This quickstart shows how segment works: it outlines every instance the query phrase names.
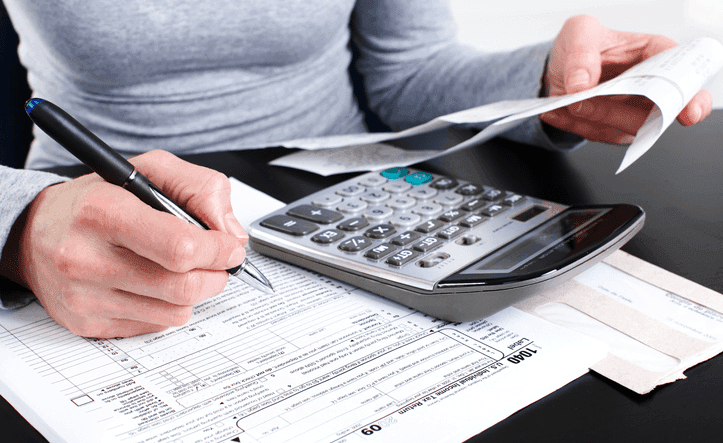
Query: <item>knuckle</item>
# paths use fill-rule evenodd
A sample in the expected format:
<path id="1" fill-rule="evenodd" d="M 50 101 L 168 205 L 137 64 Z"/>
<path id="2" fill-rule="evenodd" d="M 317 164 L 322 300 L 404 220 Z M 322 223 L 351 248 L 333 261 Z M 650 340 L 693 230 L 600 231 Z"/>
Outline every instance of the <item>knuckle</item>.
<path id="1" fill-rule="evenodd" d="M 168 312 L 169 318 L 168 317 L 169 326 L 182 326 L 188 323 L 192 315 L 193 310 L 192 306 L 178 306 Z"/>
<path id="2" fill-rule="evenodd" d="M 71 281 L 78 281 L 89 275 L 89 269 L 87 263 L 82 259 L 85 255 L 81 251 L 79 246 L 73 243 L 63 242 L 55 252 L 52 261 L 58 273 Z"/>
<path id="3" fill-rule="evenodd" d="M 95 322 L 85 319 L 81 319 L 66 327 L 71 331 L 71 332 L 79 336 L 92 338 L 93 337 L 99 337 L 103 335 L 102 330 Z"/>
<path id="4" fill-rule="evenodd" d="M 176 272 L 186 272 L 193 269 L 193 260 L 196 254 L 197 246 L 195 238 L 189 232 L 185 231 L 186 232 L 180 232 L 171 238 L 169 270 Z"/>
<path id="5" fill-rule="evenodd" d="M 173 280 L 171 292 L 173 303 L 179 305 L 191 305 L 197 301 L 200 287 L 201 287 L 199 275 L 197 272 L 186 272 L 176 276 Z"/>

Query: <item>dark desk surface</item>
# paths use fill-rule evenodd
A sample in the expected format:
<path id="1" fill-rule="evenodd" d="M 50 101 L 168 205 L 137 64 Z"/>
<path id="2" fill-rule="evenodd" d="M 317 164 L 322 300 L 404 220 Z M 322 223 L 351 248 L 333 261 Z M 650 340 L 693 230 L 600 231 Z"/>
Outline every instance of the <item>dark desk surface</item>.
<path id="1" fill-rule="evenodd" d="M 641 205 L 647 212 L 646 226 L 623 249 L 645 260 L 723 294 L 723 173 L 723 110 L 719 110 L 703 123 L 692 128 L 682 128 L 675 122 L 648 153 L 619 175 L 614 175 L 626 148 L 590 143 L 573 153 L 563 154 L 497 140 L 482 146 L 437 159 L 421 166 L 431 171 L 489 184 L 521 193 L 567 204 L 627 202 Z M 688 378 L 660 388 L 645 396 L 637 395 L 596 374 L 588 374 L 475 437 L 470 442 L 569 441 L 579 442 L 699 442 L 720 441 L 723 430 L 723 355 L 688 370 Z M 286 152 L 280 148 L 271 150 L 194 155 L 187 159 L 225 172 L 283 201 L 289 202 L 351 176 L 343 175 L 326 178 L 303 172 L 266 166 L 269 160 Z M 4 401 L 0 401 L 1 441 L 45 442 L 43 438 Z M 63 172 L 78 174 L 77 167 Z"/>

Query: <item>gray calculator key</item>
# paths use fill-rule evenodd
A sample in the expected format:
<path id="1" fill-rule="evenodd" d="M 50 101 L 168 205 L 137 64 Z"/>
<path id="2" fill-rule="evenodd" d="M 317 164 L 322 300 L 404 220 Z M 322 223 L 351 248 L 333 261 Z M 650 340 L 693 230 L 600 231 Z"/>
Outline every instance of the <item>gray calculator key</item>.
<path id="1" fill-rule="evenodd" d="M 365 236 L 370 238 L 377 239 L 388 238 L 396 233 L 396 229 L 394 226 L 387 224 L 381 224 L 367 230 L 364 234 Z"/>
<path id="2" fill-rule="evenodd" d="M 515 206 L 525 201 L 526 199 L 527 198 L 518 194 L 508 194 L 501 202 L 502 204 L 506 206 Z"/>
<path id="3" fill-rule="evenodd" d="M 319 229 L 319 226 L 313 223 L 286 215 L 275 215 L 260 222 L 260 225 L 286 234 L 297 236 L 303 236 Z"/>
<path id="4" fill-rule="evenodd" d="M 368 219 L 376 221 L 380 221 L 386 219 L 390 217 L 394 214 L 394 209 L 384 206 L 380 206 L 378 207 L 374 207 L 364 212 L 363 216 Z"/>
<path id="5" fill-rule="evenodd" d="M 342 202 L 338 207 L 337 205 L 337 210 L 345 213 L 354 214 L 358 213 L 364 210 L 368 207 L 367 203 L 363 201 L 358 199 L 352 200 L 346 200 Z"/>
<path id="6" fill-rule="evenodd" d="M 352 218 L 346 220 L 338 225 L 337 224 L 337 228 L 342 230 L 351 232 L 360 230 L 368 226 L 369 226 L 369 222 L 364 218 L 360 217 L 356 217 Z"/>
<path id="7" fill-rule="evenodd" d="M 487 204 L 487 202 L 480 198 L 475 198 L 475 199 L 467 201 L 467 202 L 460 206 L 460 209 L 471 212 L 476 210 L 479 209 Z"/>
<path id="8" fill-rule="evenodd" d="M 490 217 L 493 217 L 505 211 L 507 208 L 498 204 L 493 204 L 486 208 L 481 211 L 480 214 Z"/>
<path id="9" fill-rule="evenodd" d="M 344 216 L 338 212 L 323 208 L 321 208 L 311 205 L 300 205 L 289 210 L 286 214 L 313 222 L 323 224 L 328 224 L 336 222 L 344 218 Z"/>
<path id="10" fill-rule="evenodd" d="M 392 193 L 401 193 L 406 191 L 412 188 L 412 184 L 402 181 L 393 181 L 395 182 L 390 182 L 383 186 L 382 190 Z"/>
<path id="11" fill-rule="evenodd" d="M 430 199 L 438 194 L 438 191 L 432 188 L 423 187 L 413 189 L 407 193 L 407 196 L 420 200 Z"/>
<path id="12" fill-rule="evenodd" d="M 429 203 L 422 203 L 412 209 L 412 213 L 413 212 L 422 216 L 429 217 L 435 216 L 443 211 L 444 208 L 440 205 L 435 203 L 427 202 Z"/>
<path id="13" fill-rule="evenodd" d="M 429 233 L 434 231 L 440 228 L 446 224 L 440 220 L 433 219 L 425 222 L 416 227 L 415 230 L 419 232 L 425 233 Z"/>
<path id="14" fill-rule="evenodd" d="M 465 214 L 466 213 L 459 209 L 450 209 L 441 214 L 438 218 L 438 219 L 443 221 L 446 222 L 450 222 L 455 220 L 465 215 Z"/>
<path id="15" fill-rule="evenodd" d="M 427 252 L 432 250 L 444 244 L 444 241 L 439 238 L 435 237 L 427 237 L 411 246 L 412 248 L 418 251 L 423 252 Z"/>
<path id="16" fill-rule="evenodd" d="M 416 224 L 420 222 L 422 218 L 418 215 L 413 213 L 398 213 L 388 220 L 388 223 L 399 226 L 408 227 Z"/>
<path id="17" fill-rule="evenodd" d="M 400 246 L 405 246 L 411 243 L 421 237 L 421 234 L 413 231 L 408 231 L 394 237 L 390 239 L 390 243 Z"/>
<path id="18" fill-rule="evenodd" d="M 465 231 L 467 231 L 467 229 L 461 226 L 457 225 L 452 225 L 443 229 L 436 234 L 438 237 L 447 240 L 453 239 Z"/>
<path id="19" fill-rule="evenodd" d="M 388 181 L 384 176 L 374 174 L 376 175 L 370 175 L 361 179 L 358 183 L 362 186 L 367 187 L 375 187 L 380 186 L 384 184 Z"/>
<path id="20" fill-rule="evenodd" d="M 456 189 L 455 192 L 461 195 L 468 196 L 477 195 L 483 192 L 484 188 L 480 185 L 470 183 L 463 185 Z"/>
<path id="21" fill-rule="evenodd" d="M 340 250 L 348 252 L 357 252 L 367 248 L 372 245 L 372 241 L 364 237 L 359 236 L 343 241 L 338 247 Z"/>
<path id="22" fill-rule="evenodd" d="M 390 254 L 398 249 L 397 247 L 392 245 L 388 243 L 384 243 L 377 246 L 373 248 L 368 250 L 364 255 L 364 256 L 373 260 L 378 260 Z"/>
<path id="23" fill-rule="evenodd" d="M 342 188 L 337 190 L 336 193 L 340 195 L 348 197 L 355 196 L 361 194 L 366 191 L 365 187 L 357 185 L 347 185 Z"/>
<path id="24" fill-rule="evenodd" d="M 461 225 L 470 228 L 476 226 L 489 219 L 489 218 L 481 215 L 475 214 L 470 214 L 458 223 Z"/>
<path id="25" fill-rule="evenodd" d="M 450 192 L 446 192 L 438 195 L 434 200 L 434 202 L 445 206 L 455 206 L 463 202 L 464 197 L 456 193 Z"/>
<path id="26" fill-rule="evenodd" d="M 490 190 L 484 193 L 482 197 L 486 200 L 489 201 L 494 201 L 504 197 L 505 196 L 505 192 L 500 190 L 494 189 L 490 189 Z"/>
<path id="27" fill-rule="evenodd" d="M 452 178 L 445 177 L 441 177 L 436 180 L 428 185 L 436 189 L 442 190 L 446 190 L 454 188 L 458 185 L 458 181 L 456 179 Z"/>
<path id="28" fill-rule="evenodd" d="M 345 235 L 342 231 L 335 229 L 327 229 L 311 237 L 311 241 L 321 244 L 331 244 L 337 241 L 342 239 Z"/>
<path id="29" fill-rule="evenodd" d="M 400 196 L 390 200 L 386 205 L 392 208 L 397 210 L 401 210 L 408 209 L 414 206 L 417 202 L 417 200 L 413 198 L 404 196 Z"/>
<path id="30" fill-rule="evenodd" d="M 338 195 L 334 194 L 329 194 L 318 197 L 312 201 L 312 204 L 319 206 L 326 207 L 331 207 L 338 204 L 342 201 L 342 197 Z"/>
<path id="31" fill-rule="evenodd" d="M 386 262 L 387 263 L 394 266 L 401 266 L 415 259 L 420 256 L 420 253 L 407 249 L 405 249 L 396 253 L 387 259 Z"/>
<path id="32" fill-rule="evenodd" d="M 360 199 L 365 201 L 371 204 L 377 204 L 390 198 L 390 193 L 379 190 L 372 190 L 360 196 Z"/>

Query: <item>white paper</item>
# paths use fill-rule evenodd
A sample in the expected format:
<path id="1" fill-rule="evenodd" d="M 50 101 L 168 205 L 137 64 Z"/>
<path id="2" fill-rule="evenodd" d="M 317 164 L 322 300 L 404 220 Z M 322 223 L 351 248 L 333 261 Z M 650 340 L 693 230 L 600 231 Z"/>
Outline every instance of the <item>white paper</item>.
<path id="1" fill-rule="evenodd" d="M 445 323 L 345 284 L 249 252 L 249 258 L 273 282 L 277 292 L 270 296 L 232 280 L 221 295 L 198 304 L 188 325 L 159 333 L 124 339 L 94 340 L 77 337 L 51 320 L 36 302 L 18 311 L 0 311 L 0 392 L 38 429 L 53 442 L 264 442 L 311 441 L 362 442 L 371 438 L 380 442 L 417 441 L 463 441 L 581 375 L 607 353 L 604 345 L 512 308 L 486 319 L 460 324 Z M 234 183 L 234 208 L 243 207 L 243 216 L 251 216 L 255 206 L 247 204 L 254 194 Z"/>
<path id="2" fill-rule="evenodd" d="M 615 95 L 638 95 L 646 97 L 656 105 L 628 148 L 617 173 L 621 172 L 644 154 L 657 140 L 699 89 L 723 67 L 723 45 L 712 38 L 701 38 L 660 53 L 637 65 L 615 78 L 589 90 L 564 96 L 500 102 L 440 117 L 427 124 L 396 134 L 364 134 L 330 139 L 324 145 L 315 138 L 313 143 L 306 144 L 299 140 L 281 145 L 309 149 L 313 144 L 315 152 L 301 151 L 274 160 L 271 164 L 306 170 L 322 175 L 328 175 L 346 172 L 383 169 L 390 166 L 406 166 L 461 149 L 482 143 L 518 125 L 525 119 L 596 96 Z M 495 121 L 473 137 L 446 150 L 405 151 L 382 142 L 426 132 L 431 128 L 438 128 L 453 124 L 472 126 L 486 123 Z M 374 150 L 371 155 L 360 155 L 365 149 Z"/>
<path id="3" fill-rule="evenodd" d="M 660 385 L 685 378 L 684 370 L 723 352 L 723 295 L 657 267 L 622 251 L 616 251 L 602 262 L 550 290 L 517 303 L 515 307 L 607 343 L 610 349 L 608 356 L 590 368 L 640 394 L 646 394 Z"/>

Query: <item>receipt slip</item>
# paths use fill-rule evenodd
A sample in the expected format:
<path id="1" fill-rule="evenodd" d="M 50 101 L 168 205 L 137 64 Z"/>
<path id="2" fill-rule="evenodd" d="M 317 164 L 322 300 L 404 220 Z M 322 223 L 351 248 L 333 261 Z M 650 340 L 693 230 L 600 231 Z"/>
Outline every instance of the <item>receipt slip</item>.
<path id="1" fill-rule="evenodd" d="M 649 150 L 689 101 L 723 66 L 723 44 L 711 38 L 699 38 L 664 51 L 636 65 L 614 78 L 588 90 L 563 96 L 502 101 L 457 112 L 439 117 L 427 123 L 396 133 L 353 134 L 282 141 L 274 144 L 303 150 L 276 159 L 270 164 L 305 170 L 325 176 L 348 172 L 385 169 L 394 166 L 406 166 L 447 154 L 456 150 L 478 145 L 512 129 L 531 117 L 597 96 L 634 95 L 645 97 L 655 103 L 652 111 L 628 148 L 616 173 L 624 170 Z M 420 137 L 433 133 L 454 126 L 482 129 L 475 136 L 460 141 L 447 149 L 441 149 L 432 142 L 425 144 L 421 137 L 419 143 L 424 149 L 405 150 L 387 142 L 415 136 Z"/>
<path id="2" fill-rule="evenodd" d="M 640 394 L 648 393 L 658 386 L 685 378 L 685 370 L 720 353 L 723 349 L 723 295 L 641 260 L 622 251 L 618 251 L 597 265 L 555 288 L 518 304 L 517 308 L 602 341 L 609 345 L 608 355 L 590 368 Z"/>

